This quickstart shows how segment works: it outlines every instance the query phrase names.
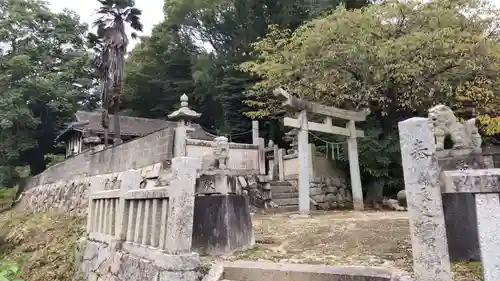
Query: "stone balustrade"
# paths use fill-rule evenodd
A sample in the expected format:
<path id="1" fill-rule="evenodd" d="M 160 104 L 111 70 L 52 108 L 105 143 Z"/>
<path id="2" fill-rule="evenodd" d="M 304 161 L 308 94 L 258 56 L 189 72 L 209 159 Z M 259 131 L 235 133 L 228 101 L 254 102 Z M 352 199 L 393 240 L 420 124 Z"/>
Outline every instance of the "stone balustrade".
<path id="1" fill-rule="evenodd" d="M 164 259 L 160 255 L 173 255 L 186 254 L 191 251 L 196 177 L 201 165 L 198 159 L 185 157 L 173 158 L 172 165 L 173 178 L 170 185 L 145 189 L 140 189 L 142 178 L 139 170 L 130 170 L 121 174 L 114 185 L 114 189 L 105 190 L 107 178 L 103 176 L 92 178 L 90 185 L 88 218 L 87 229 L 89 240 L 114 245 L 121 245 L 122 249 L 136 256 L 154 261 L 161 264 Z"/>

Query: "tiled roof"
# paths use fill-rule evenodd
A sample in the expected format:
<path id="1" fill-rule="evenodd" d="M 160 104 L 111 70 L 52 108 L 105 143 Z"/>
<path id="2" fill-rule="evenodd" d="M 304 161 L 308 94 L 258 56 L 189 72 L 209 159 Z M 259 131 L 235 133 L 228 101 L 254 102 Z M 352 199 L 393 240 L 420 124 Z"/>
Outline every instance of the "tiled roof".
<path id="1" fill-rule="evenodd" d="M 125 116 L 120 116 L 120 135 L 134 136 L 137 137 L 146 135 L 167 127 L 176 127 L 176 122 L 164 120 Z M 87 125 L 78 125 L 70 124 L 66 130 L 61 135 L 57 137 L 56 141 L 61 140 L 71 131 L 75 130 L 101 134 L 105 131 L 101 124 L 101 112 L 96 112 L 76 111 L 75 116 L 77 122 L 89 121 Z M 206 132 L 197 124 L 190 125 L 196 130 L 188 133 L 188 137 L 196 139 L 209 140 L 213 140 L 214 137 Z M 109 115 L 109 132 L 111 136 L 113 132 L 113 115 Z"/>
<path id="2" fill-rule="evenodd" d="M 125 116 L 120 116 L 120 134 L 124 135 L 135 136 L 142 136 L 167 127 L 175 127 L 176 123 L 175 122 L 157 119 L 151 119 L 135 117 Z M 83 121 L 89 121 L 89 124 L 83 127 L 84 130 L 96 133 L 102 133 L 105 131 L 101 124 L 101 112 L 95 112 L 77 111 L 75 115 L 78 122 Z M 113 132 L 113 115 L 109 115 L 109 131 L 111 135 Z"/>

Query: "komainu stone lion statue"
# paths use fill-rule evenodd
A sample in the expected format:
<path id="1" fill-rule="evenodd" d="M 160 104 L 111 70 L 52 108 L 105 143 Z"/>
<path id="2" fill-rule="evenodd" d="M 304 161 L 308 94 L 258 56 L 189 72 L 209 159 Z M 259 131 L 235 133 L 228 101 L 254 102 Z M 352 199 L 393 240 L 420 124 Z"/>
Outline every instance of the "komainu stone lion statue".
<path id="1" fill-rule="evenodd" d="M 480 148 L 482 140 L 477 126 L 476 125 L 476 119 L 474 118 L 468 120 L 463 124 L 459 122 L 453 112 L 448 106 L 442 105 L 437 105 L 428 110 L 428 118 L 433 127 L 433 129 L 436 141 L 436 150 L 444 150 L 444 143 L 446 136 L 450 136 L 453 143 L 453 149 L 466 148 Z"/>
<path id="2" fill-rule="evenodd" d="M 227 162 L 229 154 L 229 143 L 227 137 L 219 136 L 214 139 L 213 145 L 213 150 L 212 154 L 208 154 L 203 156 L 202 161 L 202 169 L 204 170 L 223 169 L 227 169 Z"/>

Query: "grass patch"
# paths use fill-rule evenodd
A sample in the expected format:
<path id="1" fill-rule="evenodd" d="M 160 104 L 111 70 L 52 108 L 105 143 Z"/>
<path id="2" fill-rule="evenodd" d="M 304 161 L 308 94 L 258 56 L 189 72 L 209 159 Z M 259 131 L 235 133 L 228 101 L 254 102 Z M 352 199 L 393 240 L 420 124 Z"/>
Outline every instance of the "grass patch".
<path id="1" fill-rule="evenodd" d="M 0 263 L 11 262 L 17 263 L 21 268 L 26 280 L 33 281 L 41 281 L 52 280 L 67 281 L 72 280 L 77 268 L 75 264 L 76 254 L 76 243 L 84 232 L 84 220 L 78 217 L 74 217 L 52 213 L 45 213 L 37 214 L 25 213 L 14 210 L 10 210 L 0 214 Z"/>
<path id="2" fill-rule="evenodd" d="M 17 191 L 17 187 L 15 188 L 0 188 L 0 212 L 10 207 L 15 199 L 15 196 Z"/>

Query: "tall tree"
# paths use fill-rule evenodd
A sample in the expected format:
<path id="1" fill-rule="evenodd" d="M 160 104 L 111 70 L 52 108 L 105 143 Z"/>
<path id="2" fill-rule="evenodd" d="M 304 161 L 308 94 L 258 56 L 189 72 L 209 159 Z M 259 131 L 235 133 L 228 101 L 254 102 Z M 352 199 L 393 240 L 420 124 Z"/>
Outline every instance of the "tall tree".
<path id="1" fill-rule="evenodd" d="M 464 97 L 475 100 L 480 110 L 500 109 L 500 97 L 494 95 L 500 85 L 497 78 L 500 73 L 499 62 L 500 46 L 496 37 L 498 30 L 497 24 L 500 19 L 498 11 L 483 1 L 469 0 L 446 0 L 423 3 L 419 1 L 388 1 L 358 10 L 350 11 L 340 7 L 331 15 L 314 20 L 294 32 L 277 28 L 273 29 L 266 37 L 255 44 L 257 59 L 242 65 L 243 69 L 262 78 L 253 90 L 268 92 L 274 87 L 283 86 L 307 98 L 352 109 L 368 107 L 377 114 L 387 132 L 391 132 L 402 113 L 423 112 L 435 103 L 445 103 L 458 107 Z M 268 106 L 257 101 L 256 105 Z M 263 107 L 269 111 L 273 108 Z"/>
<path id="2" fill-rule="evenodd" d="M 45 2 L 37 0 L 8 0 L 0 2 L 0 148 L 0 186 L 11 186 L 18 176 L 18 167 L 29 164 L 31 174 L 37 174 L 45 169 L 47 163 L 46 154 L 57 152 L 53 142 L 56 135 L 71 118 L 77 107 L 88 102 L 89 91 L 91 84 L 88 65 L 90 57 L 85 49 L 84 36 L 87 26 L 80 21 L 77 15 L 69 11 L 58 13 L 51 12 Z"/>
<path id="3" fill-rule="evenodd" d="M 119 117 L 119 113 L 123 88 L 122 86 L 123 80 L 125 56 L 129 40 L 125 28 L 126 23 L 135 31 L 142 31 L 143 27 L 140 19 L 141 11 L 134 7 L 136 1 L 132 0 L 97 0 L 101 5 L 97 13 L 101 16 L 93 23 L 97 28 L 97 34 L 89 33 L 88 38 L 91 45 L 96 46 L 101 46 L 100 52 L 94 61 L 94 65 L 98 69 L 101 80 L 101 99 L 103 110 L 102 124 L 104 128 L 109 129 L 109 114 L 114 114 L 113 130 L 114 142 L 115 145 L 121 143 Z M 132 32 L 132 39 L 137 37 L 136 33 Z M 107 146 L 107 138 L 105 142 Z"/>
<path id="4" fill-rule="evenodd" d="M 254 77 L 236 69 L 237 65 L 252 58 L 250 54 L 253 49 L 250 44 L 266 33 L 269 25 L 274 23 L 291 28 L 295 28 L 305 21 L 326 10 L 336 7 L 341 2 L 336 0 L 319 1 L 289 0 L 257 0 L 253 1 L 241 0 L 190 1 L 166 0 L 164 8 L 166 19 L 161 25 L 134 55 L 130 62 L 136 65 L 127 70 L 127 76 L 133 77 L 134 85 L 145 84 L 146 90 L 137 88 L 131 96 L 144 101 L 150 99 L 156 101 L 162 96 L 163 103 L 150 102 L 155 105 L 155 111 L 165 111 L 174 105 L 167 100 L 177 96 L 179 88 L 184 88 L 195 103 L 202 100 L 203 109 L 198 108 L 203 114 L 200 122 L 209 127 L 216 127 L 221 133 L 229 135 L 240 134 L 250 129 L 250 119 L 243 114 L 250 109 L 243 103 L 245 89 L 256 81 Z M 145 63 L 153 58 L 157 61 L 162 55 L 166 62 L 178 64 L 182 61 L 178 72 L 153 72 L 152 64 Z M 187 64 L 185 53 L 190 49 L 192 53 L 191 79 L 186 79 L 189 71 L 184 68 Z M 199 51 L 191 47 L 193 40 L 208 48 L 208 52 Z M 350 8 L 366 5 L 367 1 L 347 1 Z M 249 141 L 251 134 L 239 136 L 232 140 Z M 175 62 L 169 54 L 173 54 L 172 50 L 182 50 Z M 138 74 L 137 69 L 144 69 L 149 75 Z M 159 38 L 163 38 L 164 45 L 157 44 Z M 165 66 L 158 66 L 157 70 L 168 68 Z M 183 87 L 177 87 L 182 79 Z M 155 83 L 147 83 L 148 78 Z M 146 49 L 155 50 L 147 53 Z"/>

